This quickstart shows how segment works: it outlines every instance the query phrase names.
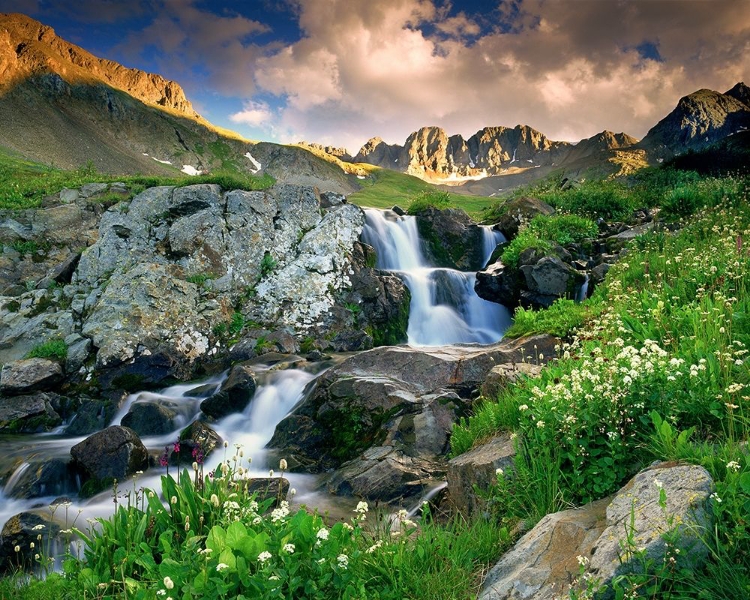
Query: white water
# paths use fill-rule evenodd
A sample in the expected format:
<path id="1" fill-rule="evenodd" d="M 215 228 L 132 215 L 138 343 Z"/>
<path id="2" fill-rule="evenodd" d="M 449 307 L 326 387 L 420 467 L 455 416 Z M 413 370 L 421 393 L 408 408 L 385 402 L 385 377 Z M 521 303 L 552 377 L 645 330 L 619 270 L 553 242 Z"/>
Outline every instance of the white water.
<path id="1" fill-rule="evenodd" d="M 411 292 L 410 314 L 407 335 L 409 344 L 415 346 L 432 346 L 459 343 L 474 343 L 489 344 L 500 340 L 511 321 L 510 314 L 505 307 L 479 298 L 474 291 L 475 274 L 431 266 L 427 262 L 422 251 L 415 217 L 397 215 L 391 211 L 368 209 L 366 213 L 366 224 L 362 236 L 364 241 L 376 248 L 378 268 L 391 270 L 401 277 Z M 497 235 L 486 228 L 483 241 L 484 263 L 488 260 L 496 245 Z"/>

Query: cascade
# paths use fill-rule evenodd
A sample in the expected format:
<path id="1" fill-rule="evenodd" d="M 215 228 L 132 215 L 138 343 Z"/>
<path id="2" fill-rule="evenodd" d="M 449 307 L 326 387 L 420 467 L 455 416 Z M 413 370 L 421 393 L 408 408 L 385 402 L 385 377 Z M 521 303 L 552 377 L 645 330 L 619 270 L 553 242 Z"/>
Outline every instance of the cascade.
<path id="1" fill-rule="evenodd" d="M 416 217 L 410 216 L 398 216 L 394 212 L 366 209 L 366 225 L 362 235 L 363 240 L 375 248 L 377 253 L 377 267 L 394 272 L 402 279 L 411 292 L 410 314 L 407 334 L 409 344 L 416 346 L 430 346 L 460 343 L 474 343 L 487 344 L 499 341 L 512 320 L 508 308 L 479 298 L 474 291 L 475 274 L 428 265 L 421 248 L 422 243 L 418 234 Z M 483 241 L 484 263 L 488 261 L 501 235 L 486 228 Z"/>

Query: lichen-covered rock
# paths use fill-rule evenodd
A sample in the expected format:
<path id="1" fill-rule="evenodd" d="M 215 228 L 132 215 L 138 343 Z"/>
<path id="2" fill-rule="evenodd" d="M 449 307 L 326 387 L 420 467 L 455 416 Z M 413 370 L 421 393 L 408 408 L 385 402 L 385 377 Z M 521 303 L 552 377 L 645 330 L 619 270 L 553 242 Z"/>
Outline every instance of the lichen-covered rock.
<path id="1" fill-rule="evenodd" d="M 175 267 L 151 263 L 141 263 L 126 272 L 114 275 L 83 326 L 82 333 L 90 337 L 98 348 L 97 363 L 98 367 L 111 367 L 128 361 L 145 352 L 158 344 L 167 344 L 189 362 L 204 355 L 211 348 L 207 334 L 211 328 L 211 322 L 203 311 L 197 286 L 179 278 Z"/>
<path id="2" fill-rule="evenodd" d="M 704 541 L 712 529 L 713 516 L 708 502 L 714 485 L 707 471 L 700 466 L 663 463 L 638 474 L 611 499 L 599 500 L 580 509 L 563 511 L 546 516 L 511 549 L 488 573 L 479 596 L 479 600 L 546 600 L 550 598 L 567 596 L 572 581 L 579 572 L 579 557 L 587 563 L 587 569 L 593 581 L 606 590 L 599 593 L 596 598 L 614 598 L 614 593 L 609 584 L 616 575 L 641 570 L 643 563 L 637 555 L 660 562 L 671 557 L 675 559 L 675 568 L 697 569 L 709 553 Z M 674 531 L 675 551 L 668 555 L 664 534 Z"/>
<path id="3" fill-rule="evenodd" d="M 57 362 L 41 358 L 31 358 L 11 362 L 3 365 L 0 375 L 0 392 L 6 396 L 27 394 L 32 392 L 50 390 L 63 380 L 62 366 Z"/>
<path id="4" fill-rule="evenodd" d="M 85 472 L 88 476 L 101 480 L 113 478 L 122 480 L 140 470 L 145 470 L 148 465 L 148 452 L 136 433 L 127 427 L 117 426 L 111 426 L 92 435 L 72 447 L 70 452 L 73 459 Z"/>
<path id="5" fill-rule="evenodd" d="M 364 213 L 360 208 L 348 203 L 330 211 L 315 228 L 305 234 L 298 246 L 295 257 L 260 282 L 256 288 L 259 303 L 258 310 L 262 321 L 277 323 L 301 331 L 309 330 L 322 320 L 335 304 L 336 295 L 351 287 L 351 281 L 349 277 L 350 257 L 353 246 L 358 240 L 364 225 Z"/>

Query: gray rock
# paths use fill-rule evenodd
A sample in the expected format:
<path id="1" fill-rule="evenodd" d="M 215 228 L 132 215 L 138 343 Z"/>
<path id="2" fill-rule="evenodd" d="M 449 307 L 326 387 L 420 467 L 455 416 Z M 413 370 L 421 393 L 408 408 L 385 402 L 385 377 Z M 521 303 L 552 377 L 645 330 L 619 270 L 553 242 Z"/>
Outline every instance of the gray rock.
<path id="1" fill-rule="evenodd" d="M 329 493 L 341 496 L 352 496 L 375 501 L 390 502 L 415 500 L 423 495 L 428 490 L 434 487 L 437 481 L 444 473 L 445 464 L 441 461 L 409 456 L 390 446 L 377 446 L 369 449 L 356 459 L 345 464 L 328 479 L 325 485 Z"/>
<path id="2" fill-rule="evenodd" d="M 522 279 L 519 272 L 504 265 L 500 260 L 487 266 L 484 270 L 477 272 L 475 285 L 474 289 L 478 296 L 486 300 L 502 304 L 511 307 L 516 306 L 520 297 Z"/>
<path id="3" fill-rule="evenodd" d="M 79 198 L 80 194 L 77 189 L 63 188 L 59 194 L 60 201 L 65 204 L 73 202 Z"/>
<path id="4" fill-rule="evenodd" d="M 118 426 L 111 426 L 90 436 L 70 449 L 71 455 L 75 462 L 91 477 L 101 480 L 109 478 L 122 479 L 131 475 L 140 470 L 145 470 L 148 465 L 148 452 L 138 436 L 134 431 L 126 427 Z"/>
<path id="5" fill-rule="evenodd" d="M 532 292 L 545 296 L 565 297 L 574 295 L 576 290 L 585 280 L 585 276 L 571 266 L 555 256 L 546 256 L 538 261 L 535 265 L 520 267 L 526 279 L 527 288 Z"/>
<path id="6" fill-rule="evenodd" d="M 88 198 L 95 195 L 103 192 L 108 189 L 108 184 L 104 183 L 89 183 L 83 185 L 80 190 L 80 195 L 84 198 Z"/>
<path id="7" fill-rule="evenodd" d="M 436 266 L 451 268 L 466 271 L 475 271 L 484 267 L 483 244 L 483 230 L 461 209 L 441 209 L 429 208 L 417 214 L 417 225 L 424 244 L 427 255 Z"/>
<path id="8" fill-rule="evenodd" d="M 33 432 L 46 431 L 61 424 L 62 420 L 59 414 L 54 409 L 52 405 L 57 395 L 46 393 L 8 397 L 0 397 L 0 431 L 7 430 L 22 432 Z"/>
<path id="9" fill-rule="evenodd" d="M 236 365 L 230 371 L 229 375 L 222 385 L 220 391 L 200 403 L 201 412 L 210 417 L 216 419 L 235 413 L 242 412 L 248 405 L 256 390 L 256 383 L 254 372 L 248 366 Z"/>
<path id="10" fill-rule="evenodd" d="M 31 358 L 11 362 L 4 365 L 0 374 L 0 393 L 7 395 L 16 395 L 27 394 L 31 392 L 49 390 L 62 381 L 63 377 L 63 372 L 59 363 L 44 358 Z"/>
<path id="11" fill-rule="evenodd" d="M 121 425 L 131 429 L 140 436 L 153 435 L 162 435 L 174 431 L 175 427 L 175 419 L 177 413 L 174 407 L 162 402 L 158 403 L 152 402 L 137 402 L 132 405 L 130 411 L 121 419 Z"/>
<path id="12" fill-rule="evenodd" d="M 497 482 L 496 473 L 497 469 L 508 471 L 513 468 L 515 452 L 515 446 L 508 433 L 494 438 L 488 442 L 450 460 L 447 467 L 448 497 L 455 508 L 466 516 L 478 513 L 485 509 L 485 502 L 475 493 L 475 487 L 483 491 L 487 490 Z"/>
<path id="13" fill-rule="evenodd" d="M 676 568 L 696 569 L 706 558 L 709 551 L 702 540 L 712 530 L 713 516 L 708 503 L 714 485 L 707 471 L 700 466 L 663 463 L 637 475 L 610 500 L 604 499 L 579 509 L 565 511 L 546 516 L 529 532 L 490 570 L 483 584 L 479 600 L 543 600 L 566 595 L 579 570 L 578 555 L 588 562 L 587 569 L 601 586 L 608 586 L 615 576 L 639 570 L 643 562 L 633 554 L 637 552 L 658 563 L 665 559 L 667 548 L 663 535 L 671 530 L 676 532 Z M 597 597 L 614 598 L 611 587 Z M 663 489 L 666 499 L 665 510 L 660 504 L 660 494 Z M 627 541 L 629 535 L 636 547 L 629 548 Z"/>
<path id="14" fill-rule="evenodd" d="M 539 354 L 551 357 L 556 339 L 549 336 L 538 336 L 519 340 L 505 341 L 492 346 L 472 348 L 439 347 L 435 348 L 384 347 L 357 354 L 331 369 L 318 379 L 315 387 L 292 413 L 279 424 L 269 446 L 281 449 L 285 456 L 294 458 L 300 469 L 314 472 L 337 468 L 373 446 L 390 445 L 408 456 L 433 460 L 445 453 L 452 424 L 465 410 L 465 403 L 496 364 L 520 362 Z"/>
<path id="15" fill-rule="evenodd" d="M 92 343 L 90 339 L 82 336 L 77 333 L 72 333 L 64 339 L 68 349 L 65 366 L 66 373 L 76 373 L 84 364 L 88 358 L 92 347 Z"/>
<path id="16" fill-rule="evenodd" d="M 321 208 L 327 209 L 335 207 L 345 203 L 347 198 L 342 194 L 338 194 L 333 192 L 324 192 L 320 194 L 320 204 Z"/>

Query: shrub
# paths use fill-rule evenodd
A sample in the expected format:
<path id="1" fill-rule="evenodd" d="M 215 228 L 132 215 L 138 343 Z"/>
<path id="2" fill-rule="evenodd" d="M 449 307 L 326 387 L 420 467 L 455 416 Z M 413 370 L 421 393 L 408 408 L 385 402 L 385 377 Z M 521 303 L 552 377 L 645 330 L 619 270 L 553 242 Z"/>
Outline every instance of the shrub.
<path id="1" fill-rule="evenodd" d="M 28 358 L 42 358 L 63 361 L 67 358 L 68 348 L 66 343 L 61 339 L 54 339 L 35 346 L 31 349 L 26 356 Z"/>
<path id="2" fill-rule="evenodd" d="M 408 214 L 413 215 L 417 215 L 431 208 L 440 209 L 445 209 L 451 206 L 450 196 L 447 192 L 443 192 L 434 190 L 428 190 L 419 193 L 412 197 L 412 199 L 407 209 Z"/>
<path id="3" fill-rule="evenodd" d="M 543 239 L 553 241 L 563 246 L 573 243 L 579 243 L 586 239 L 595 238 L 598 234 L 598 227 L 592 220 L 572 214 L 550 216 L 540 215 L 535 216 L 528 225 L 529 229 Z"/>
<path id="4" fill-rule="evenodd" d="M 506 265 L 514 268 L 518 267 L 519 259 L 521 253 L 530 248 L 534 248 L 544 253 L 549 252 L 552 248 L 552 244 L 548 241 L 539 237 L 536 233 L 529 228 L 525 228 L 519 232 L 517 236 L 506 246 L 501 255 L 501 261 Z"/>

